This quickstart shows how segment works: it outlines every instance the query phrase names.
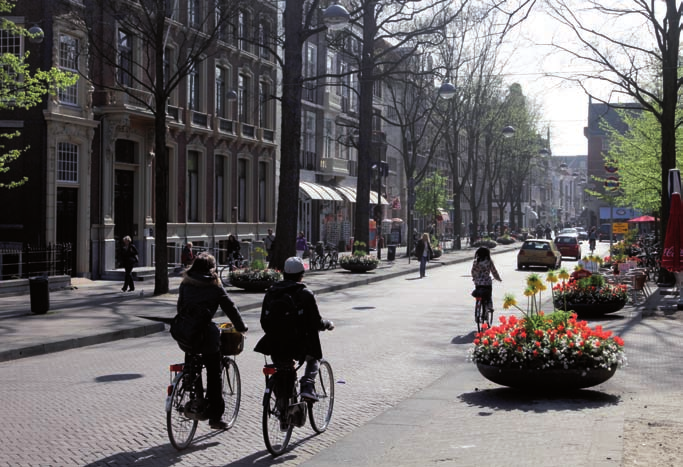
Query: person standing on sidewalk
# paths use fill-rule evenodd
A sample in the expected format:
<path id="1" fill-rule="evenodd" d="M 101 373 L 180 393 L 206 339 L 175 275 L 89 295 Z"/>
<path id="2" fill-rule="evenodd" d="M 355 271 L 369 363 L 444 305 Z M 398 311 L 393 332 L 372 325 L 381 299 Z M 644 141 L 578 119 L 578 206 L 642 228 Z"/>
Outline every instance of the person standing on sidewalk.
<path id="1" fill-rule="evenodd" d="M 415 251 L 416 251 L 416 255 L 420 263 L 419 268 L 420 278 L 426 277 L 426 264 L 433 256 L 433 251 L 431 247 L 430 237 L 429 233 L 424 232 L 422 237 L 417 243 Z"/>
<path id="2" fill-rule="evenodd" d="M 264 237 L 264 244 L 266 251 L 266 261 L 269 261 L 272 254 L 272 250 L 274 245 L 275 240 L 275 236 L 272 229 L 269 228 L 267 231 L 268 233 L 266 237 Z"/>
<path id="3" fill-rule="evenodd" d="M 296 249 L 296 256 L 302 259 L 307 248 L 307 241 L 304 235 L 304 231 L 300 231 L 297 237 L 296 242 L 295 251 Z"/>
<path id="4" fill-rule="evenodd" d="M 193 250 L 192 251 L 193 246 L 192 242 L 187 242 L 185 246 L 182 251 L 181 260 L 183 267 L 188 268 L 191 266 L 193 261 L 194 261 L 195 257 Z"/>
<path id="5" fill-rule="evenodd" d="M 121 261 L 125 271 L 124 282 L 122 289 L 123 292 L 130 291 L 134 291 L 135 287 L 132 275 L 132 271 L 139 260 L 138 252 L 130 236 L 124 236 L 123 241 L 124 245 L 121 254 Z"/>

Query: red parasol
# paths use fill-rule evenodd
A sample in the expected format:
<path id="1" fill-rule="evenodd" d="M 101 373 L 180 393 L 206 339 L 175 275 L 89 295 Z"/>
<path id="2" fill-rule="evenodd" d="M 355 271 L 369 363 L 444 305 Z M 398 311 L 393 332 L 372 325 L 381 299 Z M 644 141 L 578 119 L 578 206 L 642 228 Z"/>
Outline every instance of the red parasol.
<path id="1" fill-rule="evenodd" d="M 670 209 L 661 263 L 662 267 L 671 272 L 679 272 L 683 271 L 683 267 L 681 249 L 683 246 L 683 210 L 681 204 L 681 197 L 680 193 L 672 193 Z"/>
<path id="2" fill-rule="evenodd" d="M 638 217 L 628 220 L 628 222 L 633 223 L 655 222 L 656 219 L 652 216 L 645 215 Z"/>

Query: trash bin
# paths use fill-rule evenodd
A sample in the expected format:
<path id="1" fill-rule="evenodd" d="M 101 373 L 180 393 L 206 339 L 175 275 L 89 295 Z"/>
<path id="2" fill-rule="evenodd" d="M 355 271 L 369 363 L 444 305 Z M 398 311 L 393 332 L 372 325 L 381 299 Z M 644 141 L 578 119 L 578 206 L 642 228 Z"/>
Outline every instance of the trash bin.
<path id="1" fill-rule="evenodd" d="M 387 256 L 387 261 L 395 261 L 396 251 L 397 246 L 395 245 L 388 245 Z"/>
<path id="2" fill-rule="evenodd" d="M 49 282 L 47 277 L 34 277 L 29 279 L 30 298 L 31 312 L 35 314 L 45 314 L 49 309 Z"/>

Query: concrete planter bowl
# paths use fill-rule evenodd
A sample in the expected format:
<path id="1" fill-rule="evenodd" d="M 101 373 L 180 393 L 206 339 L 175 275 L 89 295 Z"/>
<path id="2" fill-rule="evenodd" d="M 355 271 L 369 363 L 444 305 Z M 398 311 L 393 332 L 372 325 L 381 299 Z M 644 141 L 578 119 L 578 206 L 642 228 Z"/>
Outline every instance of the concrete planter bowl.
<path id="1" fill-rule="evenodd" d="M 569 302 L 565 303 L 559 300 L 555 300 L 554 303 L 555 308 L 559 310 L 569 311 L 573 311 L 580 317 L 593 317 L 616 312 L 620 310 L 625 306 L 626 302 L 625 300 L 617 300 L 612 302 L 594 303 L 573 303 Z"/>
<path id="2" fill-rule="evenodd" d="M 587 369 L 541 369 L 543 370 L 498 367 L 477 363 L 477 367 L 482 376 L 492 382 L 503 386 L 530 391 L 566 392 L 596 386 L 603 383 L 612 377 L 617 369 L 616 365 L 610 369 L 601 368 Z"/>

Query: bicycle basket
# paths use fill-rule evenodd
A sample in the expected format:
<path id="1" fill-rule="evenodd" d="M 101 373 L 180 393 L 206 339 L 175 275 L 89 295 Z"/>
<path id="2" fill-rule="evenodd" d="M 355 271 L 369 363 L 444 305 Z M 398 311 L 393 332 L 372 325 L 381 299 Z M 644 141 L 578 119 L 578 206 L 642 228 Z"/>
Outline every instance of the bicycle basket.
<path id="1" fill-rule="evenodd" d="M 244 345 L 244 336 L 231 325 L 228 327 L 220 327 L 221 337 L 221 353 L 224 355 L 238 355 L 243 351 Z"/>

